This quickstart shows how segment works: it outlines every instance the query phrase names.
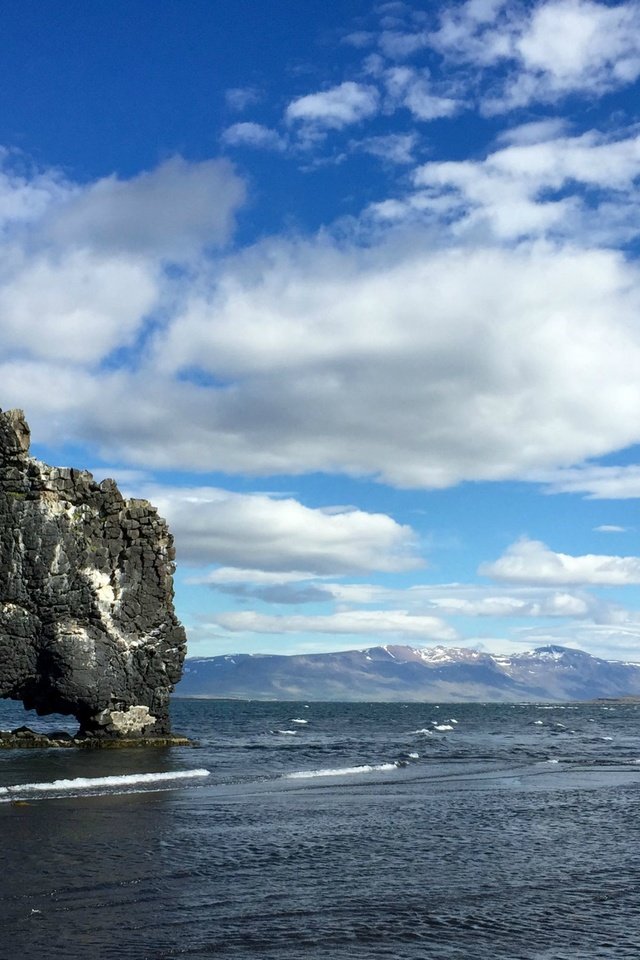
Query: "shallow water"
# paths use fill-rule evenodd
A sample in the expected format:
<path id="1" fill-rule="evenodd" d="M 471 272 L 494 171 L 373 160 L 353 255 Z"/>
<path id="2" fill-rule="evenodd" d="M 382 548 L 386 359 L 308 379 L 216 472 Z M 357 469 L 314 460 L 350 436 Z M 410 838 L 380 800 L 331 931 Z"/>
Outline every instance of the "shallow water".
<path id="1" fill-rule="evenodd" d="M 498 960 L 636 959 L 640 942 L 640 710 L 634 705 L 534 705 L 314 704 L 177 701 L 174 705 L 174 729 L 200 739 L 199 749 L 82 751 L 7 751 L 0 753 L 0 828 L 3 836 L 0 878 L 0 956 L 59 960 L 149 960 L 216 957 L 344 960 L 351 958 Z M 0 728 L 24 721 L 13 705 L 1 703 Z"/>

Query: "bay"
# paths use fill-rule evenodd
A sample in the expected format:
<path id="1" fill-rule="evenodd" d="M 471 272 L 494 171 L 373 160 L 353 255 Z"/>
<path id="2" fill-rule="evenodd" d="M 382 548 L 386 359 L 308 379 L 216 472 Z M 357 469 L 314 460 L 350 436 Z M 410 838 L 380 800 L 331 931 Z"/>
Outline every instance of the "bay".
<path id="1" fill-rule="evenodd" d="M 199 741 L 200 747 L 153 750 L 0 752 L 0 955 L 37 960 L 210 958 L 343 960 L 347 958 L 551 960 L 635 959 L 640 936 L 640 710 L 634 703 L 562 704 L 339 704 L 175 700 L 172 707 L 174 729 Z M 0 729 L 25 721 L 19 705 L 1 702 Z M 60 718 L 26 721 L 45 730 L 60 726 Z"/>

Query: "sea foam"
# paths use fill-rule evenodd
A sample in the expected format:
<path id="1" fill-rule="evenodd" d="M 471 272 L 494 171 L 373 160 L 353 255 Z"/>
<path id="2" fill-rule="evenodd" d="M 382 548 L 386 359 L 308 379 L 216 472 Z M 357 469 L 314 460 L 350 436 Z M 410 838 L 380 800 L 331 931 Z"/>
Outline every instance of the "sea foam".
<path id="1" fill-rule="evenodd" d="M 178 781 L 209 776 L 210 771 L 202 768 L 188 770 L 129 775 L 120 775 L 90 778 L 83 778 L 63 779 L 47 782 L 40 782 L 16 784 L 0 788 L 0 802 L 6 802 L 16 795 L 58 793 L 66 794 L 76 792 L 92 791 L 102 788 L 124 788 L 152 785 L 158 783 Z"/>
<path id="2" fill-rule="evenodd" d="M 342 776 L 375 772 L 380 772 L 394 770 L 398 768 L 398 763 L 385 763 L 376 765 L 363 765 L 354 767 L 336 768 L 328 768 L 304 771 L 298 771 L 284 775 L 286 779 L 302 779 L 333 776 Z"/>

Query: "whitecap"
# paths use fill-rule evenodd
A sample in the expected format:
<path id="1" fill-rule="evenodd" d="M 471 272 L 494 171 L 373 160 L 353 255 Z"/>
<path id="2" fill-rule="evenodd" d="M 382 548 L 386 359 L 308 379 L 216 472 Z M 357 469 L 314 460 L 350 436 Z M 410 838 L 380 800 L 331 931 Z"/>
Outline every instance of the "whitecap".
<path id="1" fill-rule="evenodd" d="M 450 731 L 454 729 L 450 724 L 436 724 L 434 727 L 435 730 L 443 732 L 444 731 Z"/>
<path id="2" fill-rule="evenodd" d="M 309 723 L 309 721 L 305 719 L 295 718 L 293 718 L 289 721 L 293 723 L 304 725 Z"/>
<path id="3" fill-rule="evenodd" d="M 293 730 L 288 730 L 278 729 L 274 732 L 280 735 L 288 735 L 293 736 L 297 735 L 297 731 Z"/>
<path id="4" fill-rule="evenodd" d="M 88 778 L 61 779 L 48 782 L 36 782 L 10 785 L 5 787 L 0 787 L 0 798 L 10 799 L 15 795 L 30 794 L 65 793 L 92 791 L 102 788 L 127 788 L 210 776 L 210 771 L 201 768 L 189 770 L 129 775 L 122 775 Z"/>
<path id="5" fill-rule="evenodd" d="M 411 759 L 419 759 L 419 754 L 415 752 L 410 752 L 409 754 L 408 752 L 408 757 Z"/>
<path id="6" fill-rule="evenodd" d="M 431 729 L 427 728 L 423 728 L 412 731 L 412 734 L 417 735 L 432 735 L 433 731 Z"/>
<path id="7" fill-rule="evenodd" d="M 384 763 L 376 765 L 364 765 L 352 767 L 338 768 L 328 768 L 303 771 L 298 771 L 285 775 L 285 779 L 302 779 L 335 776 L 342 776 L 395 770 L 399 767 L 397 763 Z"/>

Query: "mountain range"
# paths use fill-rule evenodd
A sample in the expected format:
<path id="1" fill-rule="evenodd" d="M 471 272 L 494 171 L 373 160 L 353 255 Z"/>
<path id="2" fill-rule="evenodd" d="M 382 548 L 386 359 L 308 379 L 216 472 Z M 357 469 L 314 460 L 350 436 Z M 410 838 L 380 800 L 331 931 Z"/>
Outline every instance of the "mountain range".
<path id="1" fill-rule="evenodd" d="M 385 645 L 361 650 L 301 655 L 238 654 L 186 660 L 183 677 L 176 690 L 177 697 L 283 700 L 360 701 L 562 701 L 640 696 L 640 663 L 604 660 L 579 650 L 553 645 L 513 655 L 494 655 L 469 649 L 437 647 L 418 649 L 402 645 Z"/>

